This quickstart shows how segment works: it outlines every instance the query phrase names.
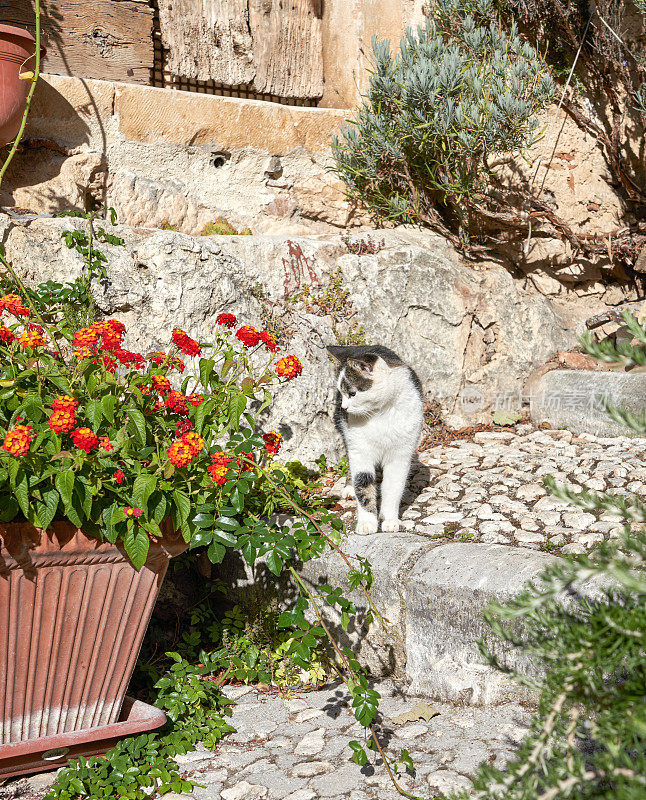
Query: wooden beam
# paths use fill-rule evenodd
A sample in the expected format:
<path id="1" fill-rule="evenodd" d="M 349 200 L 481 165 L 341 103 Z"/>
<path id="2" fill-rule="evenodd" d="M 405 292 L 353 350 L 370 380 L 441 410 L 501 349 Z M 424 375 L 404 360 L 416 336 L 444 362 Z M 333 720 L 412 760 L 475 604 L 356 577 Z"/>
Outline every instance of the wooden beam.
<path id="1" fill-rule="evenodd" d="M 203 81 L 210 80 L 230 86 L 248 85 L 252 82 L 255 72 L 252 50 L 253 43 L 249 25 L 248 0 L 158 0 L 162 42 L 167 51 L 166 68 L 177 77 Z"/>
<path id="2" fill-rule="evenodd" d="M 323 92 L 322 15 L 322 0 L 250 0 L 250 23 L 253 36 L 253 56 L 256 69 L 254 87 L 257 92 L 292 98 L 319 98 Z"/>
<path id="3" fill-rule="evenodd" d="M 145 0 L 44 0 L 42 18 L 43 38 L 47 51 L 42 67 L 43 72 L 89 78 L 149 84 L 154 58 L 152 35 L 153 11 Z M 0 0 L 0 20 L 7 24 L 23 25 L 33 30 L 34 14 L 32 0 Z"/>

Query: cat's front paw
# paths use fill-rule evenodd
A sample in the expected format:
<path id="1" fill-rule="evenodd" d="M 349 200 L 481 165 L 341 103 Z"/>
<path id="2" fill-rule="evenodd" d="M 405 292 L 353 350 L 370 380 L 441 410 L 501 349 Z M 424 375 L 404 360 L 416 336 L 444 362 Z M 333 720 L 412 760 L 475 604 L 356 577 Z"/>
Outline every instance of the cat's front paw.
<path id="1" fill-rule="evenodd" d="M 391 519 L 384 519 L 382 522 L 381 528 L 383 532 L 395 532 L 399 531 L 400 527 L 400 520 L 396 518 Z"/>
<path id="2" fill-rule="evenodd" d="M 362 520 L 357 523 L 356 530 L 356 534 L 362 535 L 373 534 L 377 532 L 378 528 L 378 524 L 377 520 L 367 519 L 369 520 Z"/>

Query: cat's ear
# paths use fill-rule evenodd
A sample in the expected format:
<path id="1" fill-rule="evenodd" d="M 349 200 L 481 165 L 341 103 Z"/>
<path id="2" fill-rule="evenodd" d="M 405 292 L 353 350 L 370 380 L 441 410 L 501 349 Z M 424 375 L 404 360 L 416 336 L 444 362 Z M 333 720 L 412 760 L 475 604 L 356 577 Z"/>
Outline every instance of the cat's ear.
<path id="1" fill-rule="evenodd" d="M 347 362 L 347 366 L 351 368 L 360 374 L 365 377 L 372 378 L 373 368 L 376 362 L 374 360 L 372 363 L 362 358 L 348 358 Z"/>
<path id="2" fill-rule="evenodd" d="M 333 359 L 339 363 L 343 363 L 347 357 L 347 348 L 343 346 L 334 345 L 325 346 L 328 353 Z"/>

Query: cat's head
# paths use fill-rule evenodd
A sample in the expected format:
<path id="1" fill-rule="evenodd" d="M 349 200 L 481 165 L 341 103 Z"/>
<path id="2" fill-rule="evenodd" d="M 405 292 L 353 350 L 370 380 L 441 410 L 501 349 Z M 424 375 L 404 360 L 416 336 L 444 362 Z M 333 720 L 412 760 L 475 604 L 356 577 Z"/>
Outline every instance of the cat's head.
<path id="1" fill-rule="evenodd" d="M 342 408 L 352 415 L 367 416 L 382 408 L 394 398 L 400 389 L 403 363 L 399 357 L 387 348 L 380 346 L 358 345 L 356 346 L 328 346 L 326 349 L 339 365 L 336 384 L 340 394 Z"/>

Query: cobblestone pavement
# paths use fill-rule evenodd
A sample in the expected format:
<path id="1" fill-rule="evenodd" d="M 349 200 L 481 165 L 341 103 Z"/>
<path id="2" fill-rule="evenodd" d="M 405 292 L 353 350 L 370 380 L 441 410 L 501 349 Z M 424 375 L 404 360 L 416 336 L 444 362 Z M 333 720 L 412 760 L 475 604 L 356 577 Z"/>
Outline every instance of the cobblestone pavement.
<path id="1" fill-rule="evenodd" d="M 249 687 L 225 687 L 225 693 L 236 702 L 232 720 L 237 732 L 222 740 L 214 753 L 202 747 L 177 758 L 186 777 L 198 784 L 191 794 L 165 794 L 165 800 L 359 800 L 398 800 L 401 796 L 394 789 L 379 758 L 362 768 L 351 761 L 350 739 L 362 740 L 363 729 L 353 718 L 344 686 L 332 686 L 324 689 L 281 697 Z M 438 713 L 428 721 L 399 722 L 392 719 L 415 708 L 421 701 L 404 695 L 394 681 L 384 681 L 374 686 L 382 694 L 380 726 L 382 743 L 392 756 L 407 748 L 415 764 L 415 773 L 400 776 L 405 789 L 425 797 L 471 785 L 468 777 L 484 759 L 501 767 L 524 735 L 529 711 L 513 703 L 487 708 L 467 708 L 421 700 L 425 708 Z M 1 799 L 41 800 L 56 773 L 47 773 L 9 782 L 0 792 Z"/>
<path id="2" fill-rule="evenodd" d="M 619 516 L 606 513 L 584 511 L 551 496 L 541 482 L 544 476 L 552 474 L 558 483 L 566 483 L 577 491 L 583 489 L 644 494 L 646 483 L 646 438 L 603 438 L 587 435 L 576 436 L 565 430 L 536 430 L 530 425 L 519 425 L 514 432 L 476 432 L 472 441 L 460 440 L 419 453 L 419 464 L 411 476 L 404 498 L 403 529 L 442 541 L 466 541 L 507 544 L 565 553 L 583 553 L 601 541 L 617 535 L 622 526 Z M 355 500 L 340 500 L 346 519 L 354 516 Z M 340 494 L 345 483 L 341 479 L 332 490 Z"/>

